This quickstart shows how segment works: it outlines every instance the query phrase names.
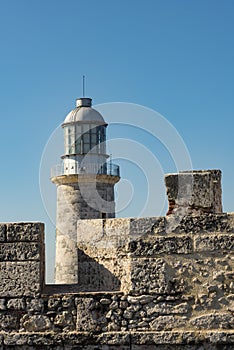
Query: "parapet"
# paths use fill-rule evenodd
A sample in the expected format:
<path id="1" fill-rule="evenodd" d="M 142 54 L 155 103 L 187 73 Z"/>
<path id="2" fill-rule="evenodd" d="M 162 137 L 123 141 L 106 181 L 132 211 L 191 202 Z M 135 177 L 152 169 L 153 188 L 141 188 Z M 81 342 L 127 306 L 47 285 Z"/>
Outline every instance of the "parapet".
<path id="1" fill-rule="evenodd" d="M 9 297 L 9 298 L 28 297 L 35 297 L 40 295 L 44 287 L 44 273 L 45 269 L 44 256 L 44 225 L 41 223 L 7 223 L 5 224 L 0 224 L 0 276 L 0 298 Z"/>
<path id="2" fill-rule="evenodd" d="M 46 349 L 65 350 L 152 350 L 156 349 L 164 350 L 179 349 L 194 350 L 234 349 L 234 253 L 234 214 L 221 213 L 214 204 L 216 200 L 204 201 L 193 193 L 192 200 L 182 204 L 182 210 L 178 210 L 180 203 L 174 195 L 176 206 L 168 216 L 161 217 L 114 219 L 79 220 L 77 227 L 77 240 L 79 276 L 79 285 L 44 285 L 44 244 L 43 225 L 39 223 L 2 224 L 0 232 L 0 350 L 16 349 L 21 350 Z M 212 182 L 214 173 L 204 176 L 205 172 L 198 175 Z M 190 210 L 189 214 L 181 215 L 186 206 Z M 209 186 L 214 194 L 215 182 Z M 192 188 L 196 189 L 196 180 Z M 206 185 L 202 190 L 206 193 Z"/>

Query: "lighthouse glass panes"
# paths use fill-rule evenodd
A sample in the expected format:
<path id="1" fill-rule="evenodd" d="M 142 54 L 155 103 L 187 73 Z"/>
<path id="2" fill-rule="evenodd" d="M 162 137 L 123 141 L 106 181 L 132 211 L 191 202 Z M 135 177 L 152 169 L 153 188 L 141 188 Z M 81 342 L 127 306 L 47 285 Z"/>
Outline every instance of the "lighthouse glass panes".
<path id="1" fill-rule="evenodd" d="M 89 152 L 93 153 L 104 154 L 106 153 L 106 148 L 105 144 L 106 138 L 106 125 L 86 124 L 75 124 L 73 125 L 69 125 L 64 127 L 65 137 L 65 154 L 85 154 Z"/>
<path id="2" fill-rule="evenodd" d="M 64 128 L 65 136 L 65 153 L 68 154 L 75 154 L 75 125 L 69 125 Z"/>

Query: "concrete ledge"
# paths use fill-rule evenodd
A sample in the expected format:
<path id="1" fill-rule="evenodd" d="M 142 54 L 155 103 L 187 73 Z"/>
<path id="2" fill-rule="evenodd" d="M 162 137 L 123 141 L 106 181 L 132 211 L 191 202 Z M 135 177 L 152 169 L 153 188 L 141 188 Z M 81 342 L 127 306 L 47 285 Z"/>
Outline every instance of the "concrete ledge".
<path id="1" fill-rule="evenodd" d="M 51 332 L 43 333 L 8 333 L 0 333 L 0 341 L 6 346 L 17 346 L 25 350 L 25 346 L 28 346 L 28 349 L 34 349 L 34 346 L 43 346 L 43 349 L 51 349 L 50 346 L 82 346 L 82 350 L 95 350 L 97 345 L 101 350 L 116 350 L 120 348 L 122 350 L 129 350 L 129 345 L 134 346 L 134 350 L 154 350 L 156 345 L 162 345 L 159 350 L 169 350 L 173 344 L 173 349 L 181 350 L 181 345 L 189 345 L 186 350 L 210 349 L 209 350 L 227 349 L 231 350 L 233 348 L 234 340 L 234 330 L 228 331 L 181 331 L 159 332 L 113 332 L 103 333 L 99 335 L 95 335 L 88 333 L 79 333 L 75 332 L 63 333 L 55 333 Z M 231 346 L 226 349 L 225 345 Z M 200 346 L 204 344 L 204 348 Z"/>
<path id="2" fill-rule="evenodd" d="M 51 178 L 52 183 L 56 184 L 57 185 L 67 184 L 82 183 L 91 183 L 95 182 L 108 183 L 114 184 L 118 182 L 121 178 L 119 176 L 100 174 L 102 175 L 96 174 L 71 174 L 69 175 L 62 175 L 54 177 Z"/>

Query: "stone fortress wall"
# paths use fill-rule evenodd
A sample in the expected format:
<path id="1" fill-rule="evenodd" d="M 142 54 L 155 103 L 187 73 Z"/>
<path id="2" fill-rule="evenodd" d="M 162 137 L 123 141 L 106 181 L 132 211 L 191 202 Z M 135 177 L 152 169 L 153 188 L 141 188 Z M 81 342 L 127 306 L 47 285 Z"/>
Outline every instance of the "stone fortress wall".
<path id="1" fill-rule="evenodd" d="M 44 285 L 44 226 L 40 223 L 4 223 L 0 225 L 0 350 L 29 350 L 33 349 L 80 350 L 172 350 L 234 349 L 234 214 L 221 213 L 221 175 L 219 171 L 204 171 L 200 172 L 173 174 L 166 176 L 166 181 L 169 204 L 168 215 L 164 217 L 113 219 L 79 220 L 77 226 L 78 271 L 79 281 L 78 285 Z"/>

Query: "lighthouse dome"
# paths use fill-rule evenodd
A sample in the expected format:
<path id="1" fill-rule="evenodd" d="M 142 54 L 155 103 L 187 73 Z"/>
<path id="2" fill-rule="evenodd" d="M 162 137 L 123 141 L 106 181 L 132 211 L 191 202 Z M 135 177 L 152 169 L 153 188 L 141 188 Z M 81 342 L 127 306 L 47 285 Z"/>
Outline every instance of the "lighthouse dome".
<path id="1" fill-rule="evenodd" d="M 104 119 L 100 113 L 96 110 L 92 108 L 92 99 L 90 98 L 78 98 L 76 102 L 76 108 L 69 112 L 64 121 L 63 126 L 64 124 L 77 123 L 87 123 L 102 124 L 100 125 L 106 124 Z"/>

